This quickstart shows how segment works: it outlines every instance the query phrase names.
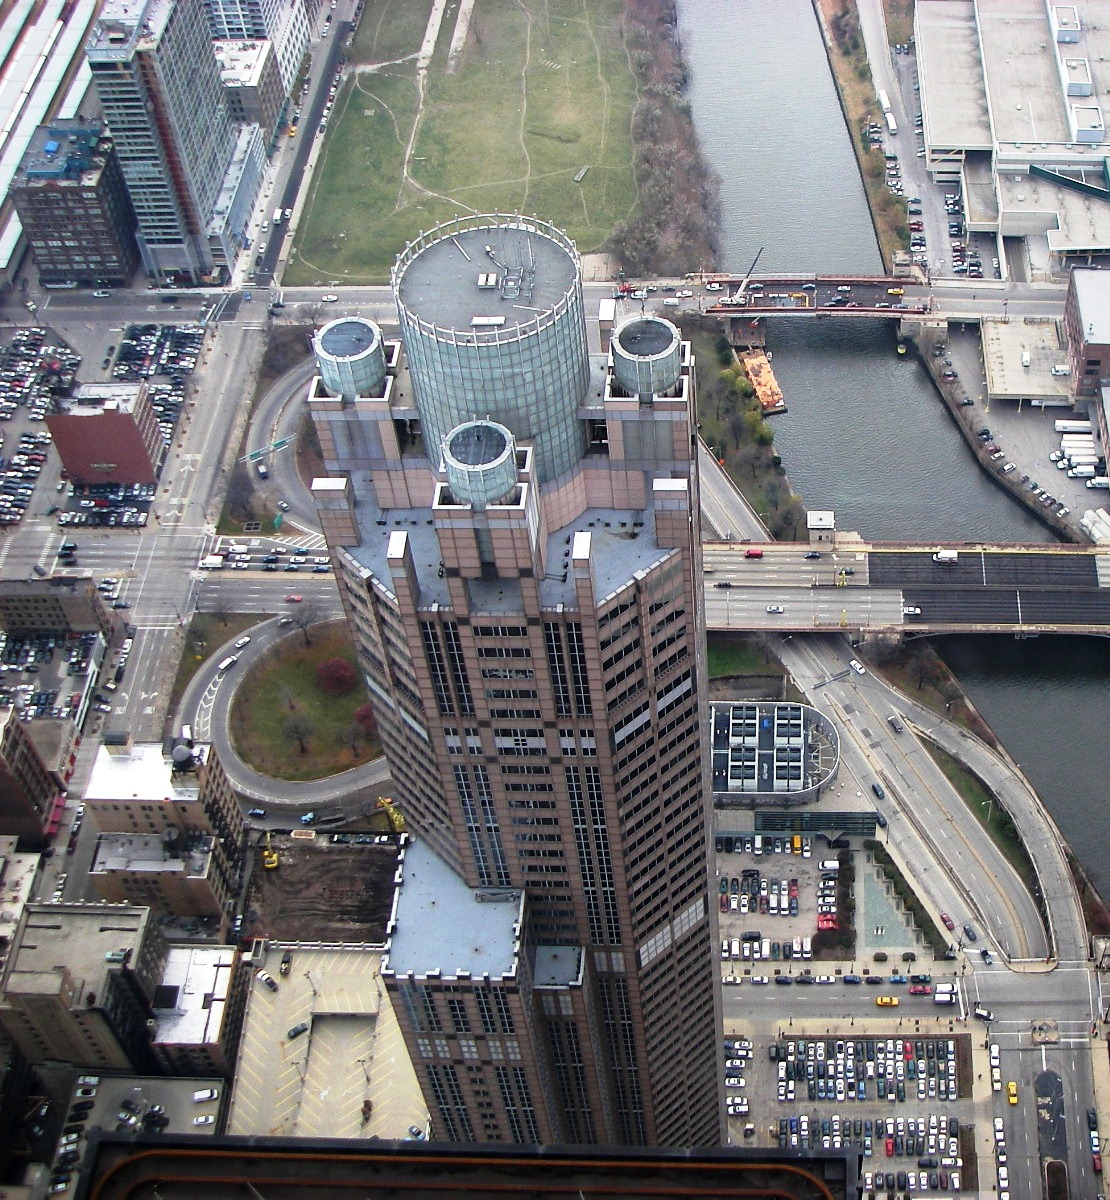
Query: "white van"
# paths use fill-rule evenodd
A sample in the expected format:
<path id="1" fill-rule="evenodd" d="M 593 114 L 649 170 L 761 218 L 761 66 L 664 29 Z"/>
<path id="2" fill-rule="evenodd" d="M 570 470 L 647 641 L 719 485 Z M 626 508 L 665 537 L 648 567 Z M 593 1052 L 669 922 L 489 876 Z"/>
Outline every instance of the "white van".
<path id="1" fill-rule="evenodd" d="M 762 855 L 763 851 L 763 840 L 762 836 L 758 834 L 754 836 L 753 847 L 753 853 L 756 855 Z"/>
<path id="2" fill-rule="evenodd" d="M 802 958 L 808 960 L 812 958 L 812 939 L 808 936 L 802 937 Z"/>
<path id="3" fill-rule="evenodd" d="M 771 946 L 770 939 L 764 938 L 761 943 L 761 958 L 768 961 L 771 957 Z"/>
<path id="4" fill-rule="evenodd" d="M 818 865 L 820 871 L 838 871 L 840 864 L 838 859 L 826 859 L 820 861 Z"/>
<path id="5" fill-rule="evenodd" d="M 249 554 L 249 546 L 241 543 L 231 543 L 228 548 L 228 553 L 239 554 Z"/>
<path id="6" fill-rule="evenodd" d="M 211 1088 L 194 1091 L 192 1097 L 194 1103 L 200 1103 L 210 1101 L 217 1099 L 219 1094 L 217 1089 Z"/>
<path id="7" fill-rule="evenodd" d="M 734 960 L 739 960 L 741 957 L 741 944 L 739 938 L 732 938 L 730 945 L 730 957 Z"/>
<path id="8" fill-rule="evenodd" d="M 238 655 L 230 655 L 219 663 L 217 668 L 218 672 L 225 672 L 235 665 L 238 660 Z"/>

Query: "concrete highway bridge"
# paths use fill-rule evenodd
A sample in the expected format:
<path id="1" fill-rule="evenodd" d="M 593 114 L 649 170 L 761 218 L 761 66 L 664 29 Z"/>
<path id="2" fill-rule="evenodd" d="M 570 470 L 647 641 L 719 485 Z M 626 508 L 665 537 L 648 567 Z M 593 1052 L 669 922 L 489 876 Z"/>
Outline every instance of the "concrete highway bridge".
<path id="1" fill-rule="evenodd" d="M 848 542 L 817 548 L 804 543 L 705 543 L 703 547 L 707 627 L 712 630 L 754 630 L 784 633 L 840 630 L 858 632 L 901 631 L 904 635 L 961 632 L 1011 633 L 1019 636 L 1058 633 L 1110 635 L 1110 547 L 957 544 L 949 546 Z M 956 553 L 954 559 L 935 561 L 940 550 Z"/>
<path id="2" fill-rule="evenodd" d="M 719 277 L 710 281 L 707 287 L 713 289 L 706 298 L 705 308 L 707 312 L 740 320 L 763 316 L 890 317 L 925 314 L 930 311 L 929 289 L 905 277 L 853 275 L 823 275 L 794 273 L 745 277 Z"/>

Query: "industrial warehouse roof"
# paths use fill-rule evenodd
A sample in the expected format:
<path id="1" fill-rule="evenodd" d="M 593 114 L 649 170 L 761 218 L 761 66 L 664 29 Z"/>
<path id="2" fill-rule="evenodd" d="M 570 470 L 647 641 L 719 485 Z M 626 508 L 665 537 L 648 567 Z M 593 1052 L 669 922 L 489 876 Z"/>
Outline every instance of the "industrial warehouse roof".
<path id="1" fill-rule="evenodd" d="M 488 333 L 493 327 L 485 321 L 504 321 L 496 327 L 501 335 L 511 335 L 514 329 L 533 322 L 546 311 L 556 306 L 574 286 L 578 275 L 577 261 L 567 249 L 544 235 L 517 226 L 480 228 L 460 232 L 425 247 L 405 266 L 398 289 L 398 301 L 420 319 L 449 330 L 465 332 L 477 327 Z M 519 286 L 508 286 L 519 272 Z"/>

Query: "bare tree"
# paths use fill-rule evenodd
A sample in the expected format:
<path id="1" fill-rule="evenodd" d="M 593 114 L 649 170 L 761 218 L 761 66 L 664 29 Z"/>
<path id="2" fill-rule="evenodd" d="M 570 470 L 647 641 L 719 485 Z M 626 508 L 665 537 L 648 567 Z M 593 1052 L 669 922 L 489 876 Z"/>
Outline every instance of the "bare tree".
<path id="1" fill-rule="evenodd" d="M 357 755 L 360 747 L 364 742 L 365 734 L 362 728 L 357 724 L 352 722 L 336 734 L 336 740 L 338 745 L 349 749 L 353 758 Z"/>
<path id="2" fill-rule="evenodd" d="M 317 605 L 311 601 L 298 605 L 292 619 L 294 626 L 302 632 L 306 646 L 313 644 L 308 631 L 310 626 L 318 622 L 320 618 L 320 613 Z"/>
<path id="3" fill-rule="evenodd" d="M 285 731 L 290 738 L 298 743 L 299 751 L 302 755 L 307 753 L 306 739 L 314 732 L 315 727 L 312 721 L 304 713 L 294 713 L 285 720 Z"/>

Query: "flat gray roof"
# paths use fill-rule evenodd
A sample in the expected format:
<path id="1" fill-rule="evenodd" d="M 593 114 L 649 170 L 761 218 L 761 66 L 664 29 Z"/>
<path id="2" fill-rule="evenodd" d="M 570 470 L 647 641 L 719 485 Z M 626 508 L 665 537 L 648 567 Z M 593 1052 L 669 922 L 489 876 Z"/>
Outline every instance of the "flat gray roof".
<path id="1" fill-rule="evenodd" d="M 1086 340 L 1091 343 L 1110 344 L 1110 272 L 1092 269 L 1075 269 L 1072 273 L 1072 280 L 1076 295 L 1078 312 Z"/>
<path id="2" fill-rule="evenodd" d="M 575 945 L 541 946 L 536 949 L 533 970 L 533 980 L 536 987 L 551 986 L 564 986 L 580 983 L 582 976 L 582 947 Z"/>
<path id="3" fill-rule="evenodd" d="M 1066 143 L 1071 141 L 1057 59 L 1061 49 L 1052 37 L 1044 0 L 977 0 L 978 21 L 983 50 L 983 62 L 990 98 L 995 138 L 1000 143 Z"/>
<path id="4" fill-rule="evenodd" d="M 42 903 L 27 905 L 24 920 L 10 954 L 4 974 L 4 989 L 14 994 L 56 994 L 59 990 L 59 967 L 64 964 L 77 984 L 76 995 L 103 994 L 105 976 L 109 970 L 118 970 L 118 964 L 107 962 L 105 955 L 125 950 L 133 951 L 132 964 L 137 960 L 150 910 L 128 904 Z"/>
<path id="5" fill-rule="evenodd" d="M 427 246 L 408 263 L 401 277 L 398 299 L 414 316 L 443 328 L 463 332 L 471 330 L 473 318 L 504 318 L 500 332 L 511 335 L 514 328 L 534 322 L 538 316 L 554 307 L 572 288 L 577 277 L 577 264 L 565 248 L 539 233 L 518 227 L 493 227 L 463 231 Z M 509 296 L 502 287 L 479 287 L 479 275 L 493 273 L 500 282 L 515 270 L 524 272 L 519 295 Z"/>
<path id="6" fill-rule="evenodd" d="M 915 7 L 915 50 L 919 75 L 924 134 L 927 145 L 941 149 L 990 148 L 993 142 L 975 19 L 975 0 L 934 0 Z"/>
<path id="7" fill-rule="evenodd" d="M 472 889 L 421 841 L 409 840 L 403 852 L 389 946 L 383 966 L 401 977 L 411 971 L 420 978 L 435 970 L 445 977 L 455 977 L 462 971 L 474 976 L 508 977 L 516 973 L 523 893 L 510 889 Z"/>
<path id="8" fill-rule="evenodd" d="M 981 327 L 987 390 L 991 399 L 1039 399 L 1060 403 L 1068 399 L 1071 383 L 1070 376 L 1052 376 L 1052 366 L 1068 363 L 1067 346 L 1061 346 L 1056 322 L 984 321 Z M 1030 365 L 1026 367 L 1022 365 L 1023 352 L 1028 353 Z"/>

